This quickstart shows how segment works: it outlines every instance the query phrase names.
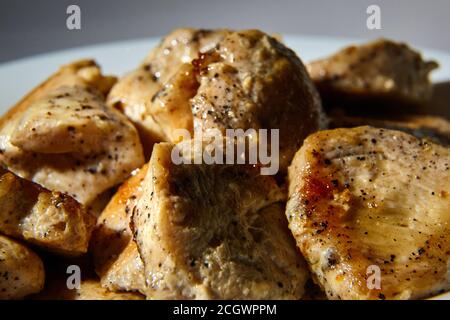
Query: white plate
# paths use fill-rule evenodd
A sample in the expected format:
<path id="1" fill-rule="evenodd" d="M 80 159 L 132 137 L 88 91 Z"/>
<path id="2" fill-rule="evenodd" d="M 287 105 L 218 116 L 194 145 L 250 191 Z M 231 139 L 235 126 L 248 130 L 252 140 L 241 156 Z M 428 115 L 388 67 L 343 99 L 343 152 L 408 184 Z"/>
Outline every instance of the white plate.
<path id="1" fill-rule="evenodd" d="M 11 62 L 0 64 L 0 113 L 1 115 L 29 91 L 57 70 L 60 65 L 66 64 L 74 60 L 85 58 L 94 58 L 102 67 L 103 72 L 107 74 L 120 75 L 135 68 L 142 60 L 151 48 L 159 42 L 159 38 L 149 38 L 111 43 L 66 50 L 40 55 Z M 361 43 L 361 40 L 303 36 L 285 35 L 284 42 L 298 54 L 304 62 L 310 61 L 330 54 L 345 46 L 356 43 Z M 433 58 L 440 63 L 440 69 L 433 73 L 432 78 L 434 82 L 450 81 L 450 53 L 433 50 L 423 49 L 422 52 L 427 59 Z M 450 300 L 450 292 L 433 298 L 441 300 Z"/>

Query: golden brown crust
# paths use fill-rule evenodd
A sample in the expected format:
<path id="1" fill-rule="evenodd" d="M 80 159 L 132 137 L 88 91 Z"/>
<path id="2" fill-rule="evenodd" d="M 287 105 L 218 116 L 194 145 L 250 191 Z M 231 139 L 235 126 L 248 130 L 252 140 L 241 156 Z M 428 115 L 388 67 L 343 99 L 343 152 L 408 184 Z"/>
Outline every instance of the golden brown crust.
<path id="1" fill-rule="evenodd" d="M 0 178 L 0 232 L 9 236 L 27 241 L 45 249 L 61 254 L 71 256 L 78 255 L 87 252 L 90 236 L 95 223 L 95 218 L 80 204 L 70 196 L 57 192 L 52 192 L 34 183 L 21 178 L 9 172 L 4 174 Z"/>
<path id="2" fill-rule="evenodd" d="M 359 127 L 351 129 L 338 129 L 319 132 L 307 138 L 303 146 L 296 155 L 289 170 L 289 199 L 286 212 L 290 226 L 298 245 L 314 273 L 315 278 L 326 291 L 328 298 L 335 299 L 412 299 L 425 297 L 450 288 L 447 266 L 450 261 L 450 243 L 448 239 L 450 220 L 448 213 L 450 188 L 449 149 L 416 138 L 402 132 L 368 127 Z M 371 287 L 369 276 L 374 273 L 368 268 L 374 266 L 380 269 L 381 288 Z"/>

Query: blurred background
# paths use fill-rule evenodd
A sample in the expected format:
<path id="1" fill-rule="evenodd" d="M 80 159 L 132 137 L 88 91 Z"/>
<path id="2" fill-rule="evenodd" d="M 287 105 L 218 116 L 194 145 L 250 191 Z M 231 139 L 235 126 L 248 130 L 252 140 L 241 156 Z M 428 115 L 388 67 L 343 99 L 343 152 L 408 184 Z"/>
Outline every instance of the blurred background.
<path id="1" fill-rule="evenodd" d="M 450 0 L 343 0 L 339 1 L 329 0 L 224 0 L 220 1 L 206 0 L 167 0 L 161 1 L 127 0 L 0 0 L 0 38 L 1 42 L 0 63 L 45 52 L 99 43 L 164 35 L 175 27 L 186 26 L 209 28 L 221 27 L 236 28 L 258 28 L 270 33 L 284 33 L 308 35 L 320 35 L 369 39 L 384 36 L 408 42 L 412 45 L 450 51 L 449 31 L 450 27 Z M 77 4 L 81 9 L 81 30 L 70 31 L 66 27 L 66 8 L 71 4 Z M 367 16 L 366 9 L 371 4 L 377 4 L 381 10 L 381 30 L 369 30 L 366 25 Z"/>

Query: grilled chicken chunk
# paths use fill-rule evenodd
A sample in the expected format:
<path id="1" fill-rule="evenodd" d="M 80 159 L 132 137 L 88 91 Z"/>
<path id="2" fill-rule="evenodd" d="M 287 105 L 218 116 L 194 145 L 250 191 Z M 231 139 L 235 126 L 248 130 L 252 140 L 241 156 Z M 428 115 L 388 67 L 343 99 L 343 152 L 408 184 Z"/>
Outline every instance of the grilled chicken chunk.
<path id="1" fill-rule="evenodd" d="M 7 299 L 20 299 L 31 294 L 36 293 L 42 290 L 44 286 L 44 280 L 45 276 L 43 263 L 37 255 L 25 246 L 0 234 L 0 300 Z"/>
<path id="2" fill-rule="evenodd" d="M 67 193 L 86 206 L 104 191 L 126 179 L 130 172 L 144 163 L 143 154 L 137 131 L 124 115 L 112 108 L 105 105 L 103 92 L 99 90 L 107 79 L 100 75 L 98 67 L 87 62 L 73 64 L 62 68 L 59 72 L 34 91 L 10 111 L 0 121 L 0 162 L 7 166 L 9 170 L 22 177 L 40 184 L 49 190 Z M 85 80 L 85 73 L 95 73 L 90 83 Z"/>
<path id="3" fill-rule="evenodd" d="M 307 65 L 308 72 L 319 90 L 326 106 L 343 100 L 350 105 L 351 102 L 363 100 L 370 103 L 379 108 L 381 102 L 401 102 L 410 105 L 421 105 L 431 98 L 432 88 L 429 78 L 429 73 L 439 65 L 433 61 L 424 61 L 419 53 L 403 44 L 384 39 L 357 46 L 350 46 L 325 59 L 315 61 Z"/>
<path id="4" fill-rule="evenodd" d="M 95 224 L 95 218 L 88 212 L 73 198 L 59 192 L 51 192 L 32 182 L 23 179 L 11 173 L 4 173 L 0 178 L 0 232 L 11 237 L 22 239 L 49 250 L 65 255 L 77 255 L 87 252 L 90 236 Z"/>
<path id="5" fill-rule="evenodd" d="M 138 291 L 145 293 L 144 267 L 135 243 L 129 226 L 130 222 L 131 212 L 134 207 L 137 200 L 142 195 L 142 183 L 147 172 L 147 164 L 141 169 L 135 171 L 133 176 L 123 183 L 118 190 L 102 213 L 98 218 L 97 227 L 93 234 L 90 247 L 93 258 L 96 271 L 101 280 L 102 286 L 113 291 Z"/>
<path id="6" fill-rule="evenodd" d="M 375 127 L 404 131 L 419 138 L 429 139 L 431 141 L 446 146 L 450 146 L 450 122 L 446 119 L 438 116 L 416 115 L 392 115 L 388 117 L 386 116 L 358 116 L 348 115 L 342 110 L 335 109 L 329 115 L 329 128 L 346 128 L 367 125 Z"/>
<path id="7" fill-rule="evenodd" d="M 450 231 L 450 150 L 441 146 L 421 140 L 402 132 L 369 127 L 359 127 L 351 129 L 338 129 L 319 132 L 307 138 L 289 168 L 289 198 L 286 211 L 290 228 L 317 281 L 325 289 L 329 299 L 412 299 L 424 297 L 450 288 L 448 266 L 450 262 L 450 240 L 448 236 Z M 379 274 L 380 284 L 378 288 L 376 278 Z"/>
<path id="8" fill-rule="evenodd" d="M 170 158 L 175 146 L 168 143 L 158 143 L 154 147 L 147 175 L 143 183 L 143 192 L 134 210 L 132 221 L 132 228 L 145 269 L 145 276 L 147 283 L 147 298 L 156 299 L 297 299 L 302 296 L 307 275 L 304 263 L 287 228 L 283 203 L 284 195 L 271 176 L 259 175 L 259 169 L 245 165 L 207 165 L 185 164 L 175 165 Z M 192 160 L 198 152 L 204 152 L 203 148 L 184 149 L 183 157 Z"/>
<path id="9" fill-rule="evenodd" d="M 143 141 L 144 147 L 148 148 L 155 142 L 163 141 L 167 139 L 165 134 L 156 122 L 155 122 L 149 109 L 151 105 L 153 97 L 178 70 L 181 65 L 185 63 L 189 63 L 194 59 L 198 57 L 199 53 L 207 51 L 214 47 L 224 36 L 229 31 L 225 30 L 201 30 L 186 28 L 181 29 L 176 29 L 166 36 L 157 47 L 153 49 L 138 68 L 125 76 L 113 87 L 108 97 L 108 104 L 122 110 L 133 122 L 139 130 Z"/>
<path id="10" fill-rule="evenodd" d="M 211 129 L 217 129 L 225 135 L 227 129 L 279 129 L 280 153 L 280 171 L 285 171 L 295 152 L 300 147 L 303 140 L 307 135 L 319 129 L 322 123 L 321 103 L 317 93 L 302 63 L 295 53 L 273 38 L 259 31 L 253 30 L 230 32 L 219 42 L 215 48 L 203 54 L 192 62 L 193 66 L 185 66 L 178 71 L 161 91 L 156 94 L 150 110 L 170 141 L 176 142 L 177 135 L 171 134 L 173 130 L 182 128 L 191 131 L 192 126 L 188 115 L 183 118 L 179 114 L 184 114 L 190 105 L 192 109 L 194 130 L 195 135 L 207 133 Z"/>

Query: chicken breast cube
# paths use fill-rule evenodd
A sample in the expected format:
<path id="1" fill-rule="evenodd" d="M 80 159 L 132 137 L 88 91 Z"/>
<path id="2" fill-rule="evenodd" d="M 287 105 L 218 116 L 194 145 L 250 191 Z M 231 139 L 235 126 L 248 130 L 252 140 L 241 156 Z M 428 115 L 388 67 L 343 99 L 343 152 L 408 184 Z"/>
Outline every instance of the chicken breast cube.
<path id="1" fill-rule="evenodd" d="M 177 165 L 172 162 L 171 155 L 174 145 L 167 143 L 158 143 L 154 147 L 147 175 L 143 183 L 143 192 L 136 205 L 132 220 L 132 228 L 144 266 L 147 285 L 147 298 L 154 299 L 297 299 L 302 297 L 307 274 L 304 264 L 288 231 L 284 211 L 284 194 L 272 177 L 259 175 L 259 168 L 243 165 L 207 165 L 183 164 Z M 182 156 L 189 158 L 204 149 L 193 148 Z"/>
<path id="2" fill-rule="evenodd" d="M 37 255 L 29 249 L 23 245 L 0 234 L 0 300 L 7 299 L 21 299 L 31 294 L 39 292 L 43 289 L 45 276 L 43 263 Z"/>
<path id="3" fill-rule="evenodd" d="M 137 69 L 124 76 L 112 89 L 108 97 L 108 104 L 117 108 L 130 118 L 139 130 L 141 135 L 144 147 L 149 155 L 153 143 L 161 141 L 167 141 L 166 133 L 163 132 L 160 126 L 163 122 L 158 123 L 154 121 L 153 117 L 150 111 L 153 96 L 157 93 L 178 70 L 182 64 L 189 63 L 194 59 L 198 57 L 199 53 L 206 52 L 215 46 L 224 36 L 229 31 L 225 30 L 208 30 L 185 28 L 180 29 L 176 29 L 164 37 L 160 44 L 152 50 Z M 189 111 L 186 116 L 193 118 Z"/>
<path id="4" fill-rule="evenodd" d="M 95 86 L 85 82 L 80 74 L 88 73 L 91 66 L 75 65 L 71 68 L 65 67 L 53 76 L 10 111 L 0 121 L 0 162 L 15 174 L 37 183 L 50 190 L 68 194 L 84 205 L 88 205 L 103 192 L 125 180 L 132 170 L 142 165 L 144 161 L 142 147 L 136 130 L 124 115 L 105 104 L 103 93 Z M 98 75 L 100 83 L 105 80 Z M 56 79 L 60 79 L 61 86 L 57 84 Z"/>
<path id="5" fill-rule="evenodd" d="M 155 95 L 150 110 L 171 142 L 176 142 L 177 135 L 170 132 L 177 129 L 193 130 L 188 117 L 179 117 L 190 105 L 193 116 L 194 135 L 206 134 L 211 129 L 219 130 L 224 136 L 227 129 L 279 129 L 279 166 L 282 173 L 286 172 L 287 167 L 306 136 L 324 125 L 320 99 L 301 61 L 296 54 L 272 37 L 257 30 L 245 30 L 237 32 L 230 32 L 219 42 L 215 48 L 203 54 L 192 62 L 191 70 L 185 66 L 168 81 L 166 86 Z M 269 151 L 273 151 L 269 142 Z"/>
<path id="6" fill-rule="evenodd" d="M 113 291 L 139 291 L 145 294 L 145 288 L 144 267 L 131 231 L 129 226 L 131 214 L 137 200 L 142 195 L 142 183 L 147 172 L 147 164 L 140 169 L 135 171 L 133 176 L 123 183 L 119 188 L 99 217 L 97 222 L 97 226 L 93 234 L 90 247 L 93 258 L 96 271 L 101 280 L 102 286 Z"/>
<path id="7" fill-rule="evenodd" d="M 381 102 L 395 106 L 399 102 L 411 105 L 421 105 L 431 98 L 432 88 L 428 74 L 438 66 L 435 61 L 424 61 L 421 55 L 406 45 L 385 39 L 380 39 L 369 43 L 347 47 L 327 58 L 315 61 L 307 65 L 308 72 L 319 90 L 326 106 L 335 107 L 335 105 L 344 102 L 348 104 L 365 100 L 363 106 L 370 102 L 375 108 L 379 108 Z M 356 105 L 357 109 L 361 112 L 361 105 Z"/>
<path id="8" fill-rule="evenodd" d="M 23 179 L 11 173 L 5 173 L 0 178 L 0 232 L 11 237 L 25 240 L 41 247 L 60 254 L 72 256 L 87 252 L 90 236 L 95 224 L 95 218 L 88 212 L 75 200 L 69 196 L 56 192 L 51 192 L 32 182 Z"/>
<path id="9" fill-rule="evenodd" d="M 366 126 L 349 129 L 338 129 L 319 132 L 307 138 L 289 168 L 289 198 L 286 211 L 290 228 L 317 281 L 330 299 L 413 299 L 425 297 L 450 288 L 450 281 L 448 267 L 450 263 L 450 240 L 448 236 L 450 231 L 450 149 L 419 139 L 403 132 L 376 128 Z"/>

